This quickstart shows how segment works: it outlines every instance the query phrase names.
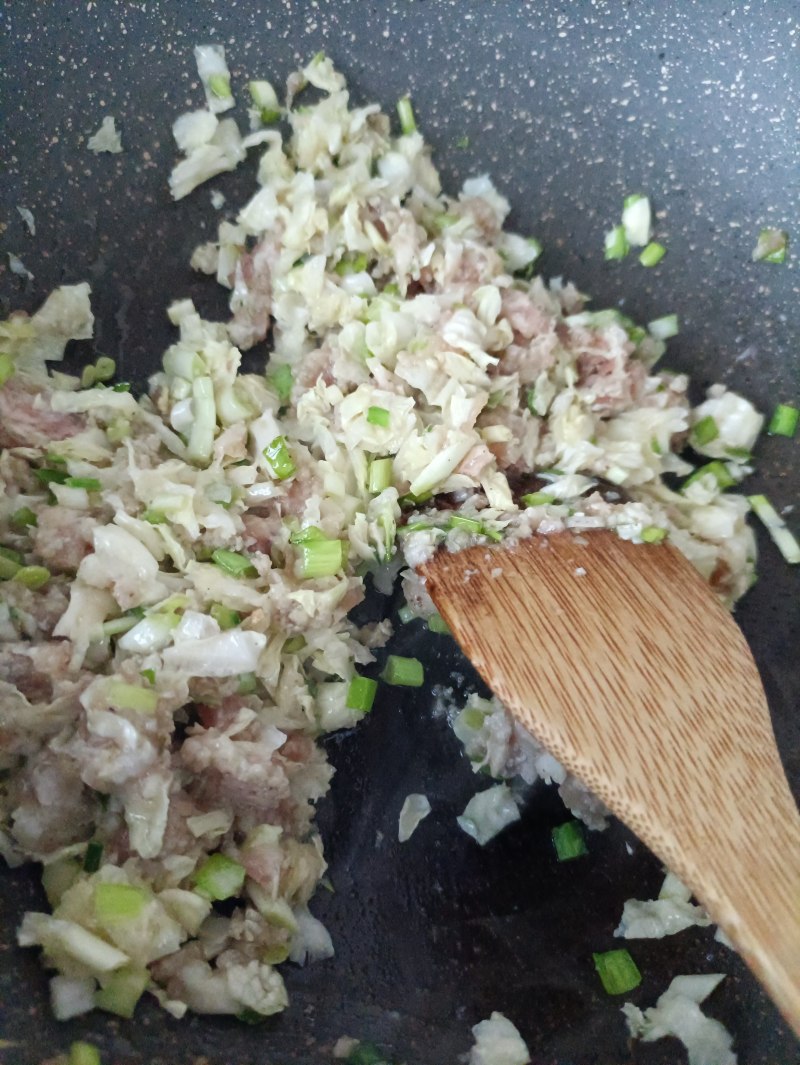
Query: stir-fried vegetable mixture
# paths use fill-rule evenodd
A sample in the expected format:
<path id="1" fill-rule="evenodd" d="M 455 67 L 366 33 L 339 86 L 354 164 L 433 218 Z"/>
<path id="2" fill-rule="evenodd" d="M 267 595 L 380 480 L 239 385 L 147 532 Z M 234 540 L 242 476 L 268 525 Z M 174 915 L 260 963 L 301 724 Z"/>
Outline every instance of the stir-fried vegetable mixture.
<path id="1" fill-rule="evenodd" d="M 38 861 L 52 912 L 26 914 L 19 942 L 43 948 L 56 1016 L 67 1018 L 98 1007 L 129 1018 L 146 991 L 168 1010 L 266 1016 L 288 1005 L 280 963 L 328 957 L 332 939 L 307 907 L 326 866 L 313 814 L 332 777 L 319 737 L 357 723 L 371 709 L 378 682 L 369 669 L 392 632 L 387 622 L 359 629 L 348 616 L 364 595 L 364 575 L 402 566 L 409 614 L 441 623 L 412 567 L 439 546 L 510 542 L 534 532 L 610 527 L 629 540 L 675 543 L 730 605 L 753 580 L 755 548 L 745 496 L 728 491 L 745 477 L 763 418 L 746 400 L 718 385 L 692 410 L 685 376 L 655 368 L 678 319 L 668 314 L 645 330 L 614 310 L 592 310 L 574 286 L 536 276 L 537 241 L 503 229 L 509 205 L 486 175 L 472 177 L 455 197 L 444 193 L 407 98 L 399 103 L 399 128 L 375 105 L 352 108 L 343 78 L 322 55 L 291 77 L 282 103 L 268 81 L 250 83 L 252 134 L 217 116 L 232 106 L 231 83 L 221 48 L 197 50 L 207 107 L 177 119 L 173 132 L 184 157 L 170 177 L 175 197 L 240 161 L 250 146 L 261 145 L 257 192 L 192 259 L 231 291 L 229 320 L 205 322 L 186 298 L 167 308 L 177 334 L 146 394 L 137 400 L 104 357 L 76 377 L 45 366 L 62 358 L 67 340 L 92 335 L 89 285 L 62 286 L 33 316 L 13 315 L 0 325 L 0 758 L 0 850 L 9 864 Z M 472 759 L 498 776 L 554 779 L 590 823 L 604 815 L 576 794 L 563 770 L 493 704 L 477 700 L 464 709 L 456 726 Z M 519 816 L 515 796 L 503 782 L 473 798 L 460 822 L 480 842 Z M 649 244 L 649 204 L 630 202 L 612 248 Z M 477 1063 L 491 1038 L 508 1044 L 507 1061 L 527 1060 L 512 1026 L 497 1015 L 478 1032 Z M 381 678 L 386 684 L 424 685 L 421 662 L 390 655 Z M 240 374 L 240 352 L 268 339 L 272 350 L 263 374 Z M 399 826 L 406 838 L 428 810 L 418 795 Z M 792 537 L 753 497 L 777 541 Z M 650 1012 L 629 1019 L 652 1038 Z M 562 856 L 581 852 L 573 829 Z"/>

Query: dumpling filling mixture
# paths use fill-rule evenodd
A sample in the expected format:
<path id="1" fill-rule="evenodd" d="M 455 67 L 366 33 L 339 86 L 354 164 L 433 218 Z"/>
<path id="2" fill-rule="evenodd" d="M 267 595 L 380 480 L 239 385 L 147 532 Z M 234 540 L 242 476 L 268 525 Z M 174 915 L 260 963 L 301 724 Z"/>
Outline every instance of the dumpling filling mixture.
<path id="1" fill-rule="evenodd" d="M 351 108 L 344 79 L 322 55 L 289 79 L 284 106 L 268 82 L 252 83 L 254 132 L 242 139 L 232 119 L 216 117 L 233 103 L 224 62 L 213 51 L 200 56 L 209 108 L 178 119 L 174 134 L 185 157 L 170 179 L 176 197 L 241 160 L 249 146 L 261 145 L 257 193 L 192 261 L 231 290 L 229 321 L 204 322 L 188 299 L 168 307 L 177 337 L 140 400 L 114 381 L 112 360 L 100 358 L 78 378 L 45 366 L 62 358 L 68 339 L 91 337 L 93 320 L 87 284 L 60 287 L 33 316 L 13 315 L 0 325 L 0 738 L 0 850 L 8 863 L 39 862 L 52 913 L 27 913 L 19 942 L 43 948 L 56 1016 L 67 1018 L 97 1007 L 128 1017 L 146 991 L 172 1013 L 274 1014 L 288 1005 L 280 963 L 330 957 L 332 939 L 307 908 L 326 866 L 313 814 L 332 777 L 319 737 L 356 724 L 373 706 L 375 652 L 392 637 L 388 622 L 359 628 L 350 618 L 368 574 L 403 575 L 409 614 L 430 617 L 435 611 L 413 567 L 437 548 L 508 542 L 530 534 L 607 527 L 635 541 L 671 540 L 731 605 L 753 580 L 755 550 L 746 497 L 725 491 L 743 479 L 762 418 L 747 401 L 717 385 L 695 410 L 688 404 L 686 376 L 656 369 L 665 341 L 614 311 L 593 311 L 574 286 L 534 275 L 538 243 L 502 228 L 510 206 L 485 175 L 469 179 L 456 197 L 445 194 L 406 99 L 398 135 L 377 105 Z M 470 756 L 497 776 L 555 780 L 571 806 L 588 809 L 561 769 L 493 703 L 477 700 L 463 710 L 457 728 Z M 490 810 L 465 811 L 465 828 L 478 839 L 513 818 L 502 783 Z M 268 339 L 272 350 L 264 374 L 240 374 L 240 352 Z M 420 663 L 399 658 L 388 680 L 418 684 Z M 638 1014 L 630 1021 L 654 1038 L 655 1025 Z"/>

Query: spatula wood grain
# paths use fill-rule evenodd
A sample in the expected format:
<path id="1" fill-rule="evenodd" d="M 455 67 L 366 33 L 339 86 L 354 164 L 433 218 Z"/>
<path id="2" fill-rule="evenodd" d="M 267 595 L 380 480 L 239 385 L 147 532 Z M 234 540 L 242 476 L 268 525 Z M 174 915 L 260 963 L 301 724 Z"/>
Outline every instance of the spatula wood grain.
<path id="1" fill-rule="evenodd" d="M 441 551 L 420 569 L 435 604 L 469 658 L 498 697 L 554 756 L 598 795 L 694 892 L 729 936 L 796 1032 L 800 1035 L 800 818 L 783 772 L 758 671 L 740 629 L 696 570 L 670 545 L 631 544 L 606 531 L 595 531 L 576 537 L 569 533 L 534 537 L 511 549 L 475 547 L 456 554 Z"/>

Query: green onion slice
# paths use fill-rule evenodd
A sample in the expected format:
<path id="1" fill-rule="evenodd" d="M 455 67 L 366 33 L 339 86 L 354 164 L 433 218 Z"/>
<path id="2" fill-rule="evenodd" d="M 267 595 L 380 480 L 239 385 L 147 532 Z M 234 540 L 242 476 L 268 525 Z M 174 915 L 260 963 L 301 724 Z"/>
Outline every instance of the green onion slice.
<path id="1" fill-rule="evenodd" d="M 241 623 L 241 617 L 238 612 L 219 603 L 213 603 L 209 609 L 209 615 L 215 620 L 222 630 L 226 630 L 234 628 Z"/>
<path id="2" fill-rule="evenodd" d="M 44 567 L 39 565 L 30 565 L 19 567 L 13 575 L 14 580 L 24 585 L 30 589 L 35 590 L 41 587 L 49 581 L 51 576 L 50 571 Z"/>
<path id="3" fill-rule="evenodd" d="M 397 105 L 397 112 L 401 127 L 402 133 L 407 135 L 413 133 L 417 130 L 417 126 L 411 100 L 407 94 L 398 100 Z"/>
<path id="4" fill-rule="evenodd" d="M 798 423 L 800 420 L 800 410 L 792 405 L 786 404 L 778 404 L 769 423 L 768 432 L 771 435 L 777 435 L 787 437 L 793 437 L 797 431 Z"/>
<path id="5" fill-rule="evenodd" d="M 94 896 L 94 910 L 96 918 L 101 924 L 105 924 L 136 919 L 141 913 L 149 899 L 148 893 L 141 888 L 132 885 L 107 882 L 102 882 L 95 885 Z"/>
<path id="6" fill-rule="evenodd" d="M 380 679 L 393 686 L 421 687 L 424 682 L 424 669 L 422 664 L 418 659 L 389 655 Z"/>
<path id="7" fill-rule="evenodd" d="M 92 840 L 87 845 L 84 857 L 83 866 L 83 870 L 88 873 L 95 873 L 100 867 L 103 851 L 103 845 L 100 841 Z"/>
<path id="8" fill-rule="evenodd" d="M 229 575 L 239 578 L 252 578 L 258 576 L 258 571 L 246 555 L 226 549 L 221 548 L 213 550 L 211 557 L 212 562 Z"/>
<path id="9" fill-rule="evenodd" d="M 364 713 L 369 712 L 372 708 L 378 685 L 375 680 L 357 675 L 350 681 L 346 697 L 346 707 Z"/>
<path id="10" fill-rule="evenodd" d="M 293 475 L 297 469 L 290 454 L 285 437 L 281 435 L 275 438 L 263 451 L 264 457 L 278 480 L 284 480 Z"/>
<path id="11" fill-rule="evenodd" d="M 764 494 L 748 496 L 748 501 L 753 511 L 766 527 L 770 535 L 786 562 L 793 565 L 800 563 L 800 544 L 768 499 Z"/>
<path id="12" fill-rule="evenodd" d="M 552 828 L 552 839 L 558 861 L 566 861 L 574 859 L 588 853 L 582 828 L 578 821 L 572 820 Z"/>
<path id="13" fill-rule="evenodd" d="M 623 225 L 617 225 L 607 232 L 604 239 L 604 256 L 607 261 L 620 260 L 624 258 L 628 253 L 630 249 L 630 245 Z"/>
<path id="14" fill-rule="evenodd" d="M 102 1065 L 99 1051 L 94 1045 L 84 1041 L 76 1041 L 71 1044 L 69 1052 L 68 1065 Z"/>
<path id="15" fill-rule="evenodd" d="M 782 264 L 786 259 L 788 240 L 788 236 L 785 231 L 775 228 L 763 228 L 760 232 L 756 246 L 752 254 L 753 261 L 763 261 Z"/>
<path id="16" fill-rule="evenodd" d="M 654 267 L 661 261 L 666 253 L 666 249 L 662 244 L 655 242 L 649 242 L 640 254 L 639 259 L 640 263 L 646 267 Z"/>
<path id="17" fill-rule="evenodd" d="M 210 856 L 197 871 L 194 878 L 195 888 L 199 893 L 213 900 L 221 901 L 239 894 L 244 883 L 245 877 L 245 870 L 242 865 L 225 855 L 219 852 Z"/>
<path id="18" fill-rule="evenodd" d="M 366 419 L 368 423 L 382 427 L 388 428 L 390 424 L 390 413 L 387 409 L 377 406 L 370 406 L 367 412 Z"/>
<path id="19" fill-rule="evenodd" d="M 704 446 L 716 439 L 719 435 L 719 428 L 715 419 L 711 415 L 707 415 L 697 422 L 692 428 L 691 435 L 694 442 L 700 446 Z"/>
<path id="20" fill-rule="evenodd" d="M 606 993 L 610 995 L 618 995 L 631 991 L 641 983 L 641 975 L 629 952 L 625 949 L 619 949 L 601 953 L 593 953 L 594 963 Z"/>

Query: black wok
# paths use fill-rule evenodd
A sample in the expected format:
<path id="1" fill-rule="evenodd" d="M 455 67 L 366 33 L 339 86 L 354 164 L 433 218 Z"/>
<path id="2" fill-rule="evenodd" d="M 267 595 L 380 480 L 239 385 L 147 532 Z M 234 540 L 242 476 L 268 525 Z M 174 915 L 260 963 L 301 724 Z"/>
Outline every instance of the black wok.
<path id="1" fill-rule="evenodd" d="M 283 79 L 296 63 L 324 47 L 346 74 L 358 101 L 378 100 L 388 109 L 408 89 L 448 186 L 488 169 L 514 205 L 513 226 L 544 241 L 543 273 L 571 278 L 601 306 L 618 305 L 642 321 L 675 311 L 683 325 L 667 356 L 671 367 L 692 372 L 698 390 L 718 379 L 744 392 L 764 410 L 798 399 L 798 248 L 783 267 L 749 261 L 759 227 L 777 224 L 798 237 L 800 161 L 800 4 L 793 2 L 554 3 L 424 2 L 248 2 L 50 3 L 16 0 L 4 5 L 0 86 L 3 156 L 0 251 L 19 254 L 36 278 L 26 287 L 2 268 L 0 290 L 11 306 L 31 309 L 58 283 L 91 280 L 98 323 L 95 349 L 116 356 L 121 377 L 142 383 L 171 337 L 163 309 L 168 298 L 189 295 L 210 315 L 223 314 L 223 293 L 188 271 L 190 249 L 216 226 L 206 186 L 178 205 L 170 203 L 165 178 L 174 156 L 169 125 L 179 111 L 201 104 L 191 46 L 213 41 L 225 44 L 236 87 L 247 77 Z M 32 871 L 2 874 L 1 1061 L 15 1065 L 41 1062 L 83 1036 L 101 1047 L 104 1063 L 186 1065 L 202 1054 L 213 1065 L 327 1062 L 335 1038 L 345 1034 L 374 1041 L 397 1059 L 420 1065 L 447 1065 L 469 1048 L 469 1026 L 499 1009 L 518 1024 L 537 1063 L 617 1065 L 685 1061 L 676 1042 L 629 1047 L 618 1001 L 604 996 L 592 967 L 591 952 L 609 949 L 625 897 L 652 898 L 662 877 L 658 863 L 619 824 L 591 837 L 589 859 L 558 866 L 549 848 L 549 829 L 564 818 L 559 800 L 545 789 L 534 793 L 521 821 L 482 851 L 454 825 L 476 782 L 444 720 L 431 715 L 432 696 L 386 690 L 364 727 L 327 743 L 338 774 L 319 814 L 336 893 L 322 892 L 312 907 L 334 933 L 336 959 L 286 974 L 293 1005 L 285 1015 L 257 1028 L 209 1017 L 178 1022 L 143 1004 L 132 1023 L 98 1014 L 60 1025 L 49 1014 L 45 979 L 33 952 L 16 949 L 13 930 L 23 911 L 43 904 Z M 669 940 L 631 945 L 645 977 L 633 1000 L 650 1006 L 676 973 L 725 971 L 729 977 L 706 1006 L 734 1032 L 741 1065 L 787 1065 L 798 1060 L 795 1040 L 738 959 L 704 930 L 691 930 Z M 795 788 L 800 774 L 798 645 L 800 606 L 798 579 L 761 535 L 760 579 L 737 612 L 763 674 L 781 751 Z M 602 236 L 631 190 L 650 194 L 668 253 L 658 270 L 602 262 Z M 474 678 L 448 639 L 400 626 L 394 649 L 426 657 L 429 676 L 462 692 Z M 784 506 L 797 500 L 797 442 L 764 437 L 752 485 Z M 395 843 L 398 808 L 409 791 L 426 791 L 436 811 L 405 846 Z M 94 157 L 84 145 L 105 114 L 116 115 L 126 152 Z M 233 209 L 251 189 L 253 165 L 214 181 Z M 15 205 L 34 210 L 36 238 L 26 235 Z"/>

